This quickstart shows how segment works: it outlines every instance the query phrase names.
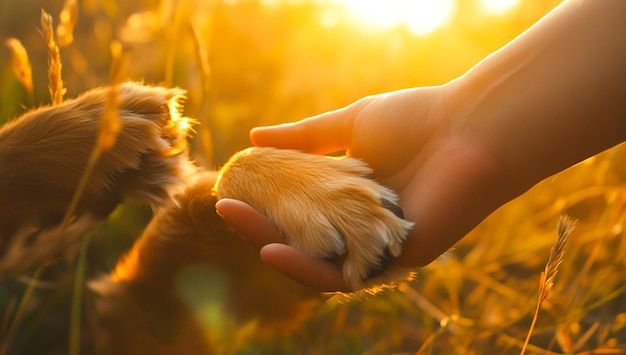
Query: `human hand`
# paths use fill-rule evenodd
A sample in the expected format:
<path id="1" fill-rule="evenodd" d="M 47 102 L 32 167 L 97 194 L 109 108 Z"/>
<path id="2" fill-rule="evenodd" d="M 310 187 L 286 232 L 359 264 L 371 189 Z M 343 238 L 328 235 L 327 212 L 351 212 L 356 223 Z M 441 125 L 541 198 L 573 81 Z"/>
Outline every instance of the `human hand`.
<path id="1" fill-rule="evenodd" d="M 254 145 L 296 149 L 311 153 L 326 153 L 344 150 L 350 155 L 363 160 L 372 167 L 377 181 L 396 191 L 406 219 L 416 223 L 403 245 L 403 254 L 395 261 L 402 266 L 413 267 L 427 264 L 450 247 L 494 210 L 545 178 L 626 140 L 624 94 L 626 46 L 622 34 L 626 26 L 623 18 L 625 2 L 565 1 L 536 25 L 453 81 L 443 86 L 405 90 L 364 98 L 345 108 L 290 124 L 255 129 L 250 133 Z M 287 247 L 274 244 L 282 240 L 277 232 L 263 235 L 250 231 L 245 237 L 262 247 L 261 254 L 266 261 L 297 280 L 327 290 L 338 289 L 338 270 L 315 264 Z M 242 227 L 241 218 L 249 215 L 232 206 L 233 201 L 225 201 L 217 207 L 227 220 L 237 228 Z M 259 226 L 268 222 L 258 217 Z"/>
<path id="2" fill-rule="evenodd" d="M 312 153 L 327 153 L 344 150 L 351 156 L 362 159 L 372 167 L 378 182 L 391 188 L 397 193 L 406 219 L 416 223 L 404 244 L 403 254 L 395 261 L 402 267 L 413 267 L 427 264 L 446 250 L 499 205 L 501 199 L 485 196 L 485 192 L 495 188 L 497 181 L 491 178 L 497 170 L 492 156 L 460 125 L 447 115 L 446 104 L 447 86 L 405 90 L 364 98 L 345 108 L 290 124 L 253 129 L 251 139 L 255 145 L 294 149 Z M 350 291 L 343 279 L 340 267 L 330 262 L 312 259 L 284 244 L 279 232 L 264 217 L 242 202 L 224 199 L 217 204 L 218 212 L 243 236 L 259 248 L 261 257 L 282 272 L 308 286 L 323 291 Z"/>

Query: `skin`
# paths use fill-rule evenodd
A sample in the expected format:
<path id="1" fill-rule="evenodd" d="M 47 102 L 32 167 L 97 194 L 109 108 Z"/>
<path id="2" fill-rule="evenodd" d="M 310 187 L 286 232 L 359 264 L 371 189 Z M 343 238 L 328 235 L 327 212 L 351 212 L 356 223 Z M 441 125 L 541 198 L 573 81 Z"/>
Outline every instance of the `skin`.
<path id="1" fill-rule="evenodd" d="M 417 223 L 404 244 L 404 252 L 395 262 L 407 267 L 423 266 L 431 262 L 453 245 L 491 213 L 542 180 L 583 160 L 626 140 L 626 2 L 621 0 L 571 0 L 563 3 L 510 43 L 486 58 L 462 76 L 442 86 L 415 88 L 366 97 L 344 108 L 289 124 L 256 128 L 250 132 L 253 145 L 296 149 L 320 154 L 344 150 L 371 165 L 378 181 L 397 191 L 406 219 Z M 263 260 L 299 282 L 321 291 L 351 291 L 345 283 L 337 266 L 308 258 L 284 244 L 275 227 L 245 203 L 223 199 L 216 206 L 220 215 L 244 237 L 257 247 Z"/>

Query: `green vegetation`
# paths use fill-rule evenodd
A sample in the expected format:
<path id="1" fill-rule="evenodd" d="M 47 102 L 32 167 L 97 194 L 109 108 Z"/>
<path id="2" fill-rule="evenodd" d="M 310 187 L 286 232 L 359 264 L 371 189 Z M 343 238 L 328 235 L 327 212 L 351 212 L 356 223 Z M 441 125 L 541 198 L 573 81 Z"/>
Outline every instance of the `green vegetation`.
<path id="1" fill-rule="evenodd" d="M 59 48 L 67 99 L 93 87 L 111 83 L 112 45 L 117 42 L 130 57 L 128 79 L 181 87 L 189 92 L 184 114 L 200 121 L 192 146 L 195 160 L 206 167 L 216 168 L 235 152 L 250 145 L 248 132 L 253 126 L 293 121 L 347 104 L 366 95 L 414 86 L 441 84 L 458 76 L 486 55 L 506 43 L 546 13 L 555 2 L 526 0 L 512 13 L 497 16 L 478 13 L 476 0 L 460 1 L 451 24 L 424 36 L 415 36 L 403 27 L 382 31 L 368 30 L 341 19 L 341 11 L 319 3 L 287 1 L 268 6 L 255 1 L 144 0 L 140 1 L 79 0 L 73 41 Z M 255 343 L 242 345 L 239 353 L 360 354 L 520 354 L 538 304 L 540 279 L 557 236 L 557 221 L 564 212 L 577 221 L 552 288 L 539 309 L 526 354 L 621 354 L 626 352 L 626 157 L 623 144 L 542 182 L 522 196 L 497 211 L 438 261 L 420 270 L 417 280 L 402 284 L 398 289 L 356 301 L 334 297 L 295 340 L 278 342 L 261 352 Z M 0 48 L 0 123 L 31 108 L 51 103 L 47 82 L 48 54 L 40 23 L 42 7 L 58 23 L 63 1 L 0 0 L 0 39 L 16 38 L 23 43 L 32 64 L 33 86 L 32 95 L 15 76 L 8 47 Z M 8 354 L 68 354 L 73 289 L 77 260 L 76 256 L 42 269 Z M 109 272 L 121 254 L 131 245 L 151 216 L 147 207 L 129 202 L 91 233 L 84 271 L 87 279 Z M 0 341 L 4 341 L 29 282 L 23 278 L 0 283 Z M 322 25 L 330 10 L 341 20 L 331 26 Z M 85 299 L 84 325 L 89 322 L 90 299 Z"/>

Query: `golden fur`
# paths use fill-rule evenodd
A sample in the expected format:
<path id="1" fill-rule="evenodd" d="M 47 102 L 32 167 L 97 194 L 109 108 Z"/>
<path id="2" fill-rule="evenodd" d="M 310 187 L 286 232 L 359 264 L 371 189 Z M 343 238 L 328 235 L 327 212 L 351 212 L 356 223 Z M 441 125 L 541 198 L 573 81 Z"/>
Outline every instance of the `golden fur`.
<path id="1" fill-rule="evenodd" d="M 334 159 L 292 151 L 261 148 L 247 150 L 235 156 L 223 169 L 218 184 L 216 172 L 201 172 L 189 161 L 185 144 L 186 126 L 178 105 L 184 91 L 126 82 L 119 89 L 119 116 L 122 127 L 114 146 L 101 156 L 69 226 L 61 230 L 59 225 L 84 170 L 98 133 L 98 120 L 103 111 L 107 88 L 97 89 L 57 106 L 36 109 L 0 128 L 0 280 L 50 261 L 72 247 L 93 224 L 103 219 L 127 197 L 138 198 L 154 206 L 155 215 L 143 234 L 111 274 L 91 282 L 95 307 L 93 316 L 95 328 L 84 347 L 89 353 L 112 354 L 206 354 L 223 352 L 227 338 L 239 329 L 247 329 L 251 336 L 261 339 L 293 332 L 321 301 L 319 294 L 296 283 L 263 263 L 251 246 L 232 231 L 216 213 L 214 206 L 219 197 L 241 198 L 267 215 L 289 238 L 289 243 L 315 257 L 344 260 L 344 275 L 353 286 L 360 287 L 407 276 L 406 271 L 372 278 L 376 270 L 382 268 L 388 252 L 395 257 L 401 252 L 401 243 L 411 225 L 382 206 L 396 201 L 395 194 L 367 177 L 372 171 L 362 162 L 353 158 Z"/>
<path id="2" fill-rule="evenodd" d="M 400 218 L 383 206 L 383 201 L 395 204 L 398 198 L 392 191 L 380 185 L 370 178 L 372 171 L 364 162 L 351 157 L 334 158 L 272 148 L 250 148 L 235 154 L 222 169 L 215 187 L 218 199 L 231 198 L 247 202 L 269 218 L 285 235 L 289 244 L 315 258 L 343 259 L 343 275 L 354 289 L 360 289 L 386 281 L 398 280 L 398 276 L 383 275 L 370 280 L 372 273 L 385 263 L 389 253 L 394 257 L 400 256 L 402 243 L 413 224 Z"/>

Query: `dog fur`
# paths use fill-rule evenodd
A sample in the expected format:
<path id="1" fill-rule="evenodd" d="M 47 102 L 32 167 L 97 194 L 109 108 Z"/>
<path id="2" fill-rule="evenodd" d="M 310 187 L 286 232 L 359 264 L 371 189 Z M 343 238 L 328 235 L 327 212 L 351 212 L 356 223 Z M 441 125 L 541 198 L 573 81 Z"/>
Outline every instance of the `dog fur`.
<path id="1" fill-rule="evenodd" d="M 85 231 L 96 222 L 106 218 L 126 197 L 137 198 L 150 204 L 155 208 L 174 197 L 194 175 L 195 167 L 189 160 L 185 150 L 170 155 L 171 150 L 186 137 L 186 132 L 171 128 L 171 111 L 183 97 L 184 91 L 180 90 L 126 83 L 119 88 L 119 117 L 122 128 L 114 146 L 102 154 L 76 209 L 74 225 L 59 238 L 53 229 L 61 222 L 84 171 L 99 132 L 99 118 L 104 109 L 107 88 L 93 90 L 73 100 L 69 100 L 58 106 L 38 108 L 4 125 L 0 131 L 0 234 L 0 279 L 12 276 L 42 264 L 54 258 L 77 242 Z"/>
<path id="2" fill-rule="evenodd" d="M 217 200 L 211 190 L 216 174 L 206 173 L 178 197 L 178 203 L 172 203 L 158 212 L 128 255 L 122 259 L 111 275 L 92 282 L 91 287 L 97 293 L 96 309 L 99 335 L 96 349 L 105 354 L 205 354 L 219 353 L 217 346 L 226 342 L 217 330 L 234 332 L 247 324 L 253 324 L 253 337 L 262 339 L 286 334 L 295 329 L 322 302 L 319 294 L 298 284 L 284 276 L 262 262 L 248 243 L 231 231 L 216 213 L 214 206 Z M 219 320 L 207 323 L 198 316 L 207 305 L 216 307 Z M 192 288 L 199 283 L 212 287 L 198 299 L 197 289 Z M 143 332 L 141 337 L 136 334 L 139 328 Z"/>

